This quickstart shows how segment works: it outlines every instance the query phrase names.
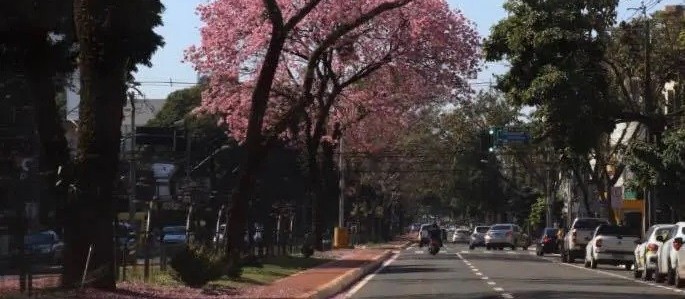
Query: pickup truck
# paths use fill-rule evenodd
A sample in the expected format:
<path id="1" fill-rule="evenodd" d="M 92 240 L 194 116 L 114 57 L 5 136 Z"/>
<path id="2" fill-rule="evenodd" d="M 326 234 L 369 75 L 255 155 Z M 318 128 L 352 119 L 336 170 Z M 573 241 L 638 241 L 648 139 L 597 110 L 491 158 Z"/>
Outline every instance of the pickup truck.
<path id="1" fill-rule="evenodd" d="M 584 264 L 586 268 L 597 268 L 597 264 L 625 265 L 625 270 L 631 271 L 634 260 L 634 248 L 640 241 L 639 232 L 635 231 L 623 226 L 611 225 L 602 224 L 597 228 L 592 238 L 586 247 L 585 263 Z"/>
<path id="2" fill-rule="evenodd" d="M 600 218 L 576 218 L 573 223 L 568 232 L 563 239 L 563 248 L 560 253 L 562 262 L 567 263 L 573 263 L 576 258 L 581 258 L 585 256 L 586 246 L 592 238 L 596 228 L 602 224 L 610 224 L 608 220 Z"/>

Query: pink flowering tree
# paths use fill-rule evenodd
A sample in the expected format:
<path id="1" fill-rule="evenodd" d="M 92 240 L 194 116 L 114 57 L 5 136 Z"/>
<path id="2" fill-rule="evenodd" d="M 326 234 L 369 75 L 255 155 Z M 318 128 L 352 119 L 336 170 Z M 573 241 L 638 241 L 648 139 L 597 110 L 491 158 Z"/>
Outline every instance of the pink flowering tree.
<path id="1" fill-rule="evenodd" d="M 299 140 L 306 149 L 314 197 L 312 206 L 314 235 L 320 239 L 318 202 L 322 194 L 317 154 L 323 142 L 328 145 L 342 134 L 342 130 L 366 124 L 369 116 L 387 120 L 385 124 L 399 124 L 395 128 L 399 130 L 411 111 L 425 105 L 433 105 L 456 99 L 466 91 L 464 77 L 476 70 L 478 38 L 470 23 L 459 13 L 450 10 L 445 0 L 399 1 L 368 0 L 364 1 L 322 0 L 294 26 L 284 33 L 278 66 L 274 67 L 269 90 L 259 85 L 268 57 L 263 51 L 274 35 L 265 26 L 263 6 L 249 1 L 216 1 L 199 9 L 205 23 L 202 44 L 189 50 L 188 57 L 200 71 L 210 75 L 210 88 L 203 97 L 202 112 L 224 115 L 223 122 L 237 139 L 243 141 L 252 154 L 251 136 L 256 136 L 263 153 L 264 146 L 275 138 L 284 137 Z M 301 2 L 283 0 L 280 7 L 287 8 L 282 14 L 296 15 Z M 256 92 L 266 92 L 263 107 L 254 103 Z M 255 121 L 260 122 L 259 131 L 251 130 Z M 243 20 L 238 27 L 236 19 Z"/>
<path id="2" fill-rule="evenodd" d="M 358 9 L 341 14 L 342 10 L 330 11 L 331 3 L 345 6 L 347 1 L 337 0 L 215 0 L 198 8 L 205 25 L 202 29 L 202 45 L 189 49 L 187 58 L 195 64 L 198 70 L 211 76 L 210 89 L 205 96 L 204 107 L 206 112 L 222 114 L 231 132 L 243 142 L 247 153 L 241 163 L 238 186 L 234 190 L 229 211 L 227 252 L 229 256 L 228 274 L 240 274 L 240 249 L 246 224 L 246 207 L 254 186 L 256 170 L 263 160 L 270 140 L 288 127 L 297 114 L 313 99 L 310 91 L 290 107 L 273 103 L 278 96 L 272 89 L 274 83 L 282 82 L 287 73 L 282 62 L 285 44 L 289 41 L 304 23 L 326 19 L 327 26 L 320 28 L 324 38 L 315 45 L 304 73 L 294 74 L 303 78 L 304 90 L 310 90 L 314 80 L 314 71 L 321 55 L 335 44 L 344 36 L 381 14 L 406 5 L 414 0 L 354 1 L 359 5 Z M 271 124 L 265 128 L 265 119 L 271 119 Z"/>

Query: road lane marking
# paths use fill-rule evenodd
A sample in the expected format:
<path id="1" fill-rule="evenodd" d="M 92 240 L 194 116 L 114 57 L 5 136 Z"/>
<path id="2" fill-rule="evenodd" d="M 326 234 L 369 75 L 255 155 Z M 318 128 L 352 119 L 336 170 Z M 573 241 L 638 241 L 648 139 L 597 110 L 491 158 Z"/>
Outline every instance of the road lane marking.
<path id="1" fill-rule="evenodd" d="M 417 250 L 413 253 L 418 254 L 422 254 L 425 252 L 422 250 Z"/>
<path id="2" fill-rule="evenodd" d="M 392 257 L 381 264 L 379 268 L 375 270 L 372 274 L 367 275 L 365 278 L 355 285 L 346 293 L 344 297 L 346 298 L 350 298 L 363 287 L 381 271 L 393 262 L 399 257 L 399 253 L 395 253 Z"/>
<path id="3" fill-rule="evenodd" d="M 459 253 L 456 253 L 457 257 L 463 262 L 470 267 L 473 272 L 475 272 L 475 275 L 480 276 L 481 276 L 481 280 L 483 280 L 496 292 L 501 293 L 502 298 L 508 299 L 512 299 L 515 297 L 510 293 L 504 293 L 504 289 L 500 287 L 492 287 L 497 284 L 495 282 L 490 280 L 487 276 L 483 276 L 483 273 L 481 272 L 473 265 L 467 260 Z"/>
<path id="4" fill-rule="evenodd" d="M 648 286 L 666 289 L 666 290 L 670 290 L 677 293 L 681 293 L 685 291 L 672 287 L 661 285 L 657 285 L 654 283 L 637 279 L 631 278 L 617 274 L 604 271 L 597 269 L 592 269 L 577 265 L 573 264 L 563 263 L 558 262 L 558 261 L 547 258 L 540 258 L 542 259 L 570 267 L 576 268 L 601 274 L 629 281 L 637 282 Z"/>

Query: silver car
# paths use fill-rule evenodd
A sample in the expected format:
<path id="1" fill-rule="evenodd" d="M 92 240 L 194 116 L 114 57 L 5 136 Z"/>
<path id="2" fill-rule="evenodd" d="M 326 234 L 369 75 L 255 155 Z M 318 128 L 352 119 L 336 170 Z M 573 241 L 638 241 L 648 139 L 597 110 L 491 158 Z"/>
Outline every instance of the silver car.
<path id="1" fill-rule="evenodd" d="M 473 249 L 476 247 L 485 245 L 485 236 L 488 231 L 491 228 L 488 226 L 476 226 L 473 231 L 470 237 L 469 248 L 469 249 Z"/>
<path id="2" fill-rule="evenodd" d="M 464 229 L 457 229 L 452 235 L 452 242 L 455 243 L 469 243 L 470 235 L 470 230 Z"/>
<path id="3" fill-rule="evenodd" d="M 505 247 L 509 247 L 513 250 L 520 246 L 524 250 L 528 248 L 530 242 L 525 234 L 523 234 L 520 227 L 514 224 L 496 224 L 491 226 L 485 237 L 485 243 L 486 249 L 499 249 L 501 250 Z"/>

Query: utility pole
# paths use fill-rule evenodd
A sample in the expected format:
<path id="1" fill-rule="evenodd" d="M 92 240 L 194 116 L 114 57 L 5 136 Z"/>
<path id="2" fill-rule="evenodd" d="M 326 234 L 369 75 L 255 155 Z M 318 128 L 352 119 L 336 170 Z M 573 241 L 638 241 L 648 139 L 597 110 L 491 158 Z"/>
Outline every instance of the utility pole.
<path id="1" fill-rule="evenodd" d="M 136 126 L 135 119 L 136 113 L 135 98 L 135 94 L 132 92 L 128 93 L 131 107 L 131 128 L 130 132 L 131 136 L 131 143 L 129 157 L 129 184 L 130 188 L 129 193 L 129 223 L 133 223 L 134 216 L 136 211 L 136 167 L 135 155 L 136 149 Z"/>

